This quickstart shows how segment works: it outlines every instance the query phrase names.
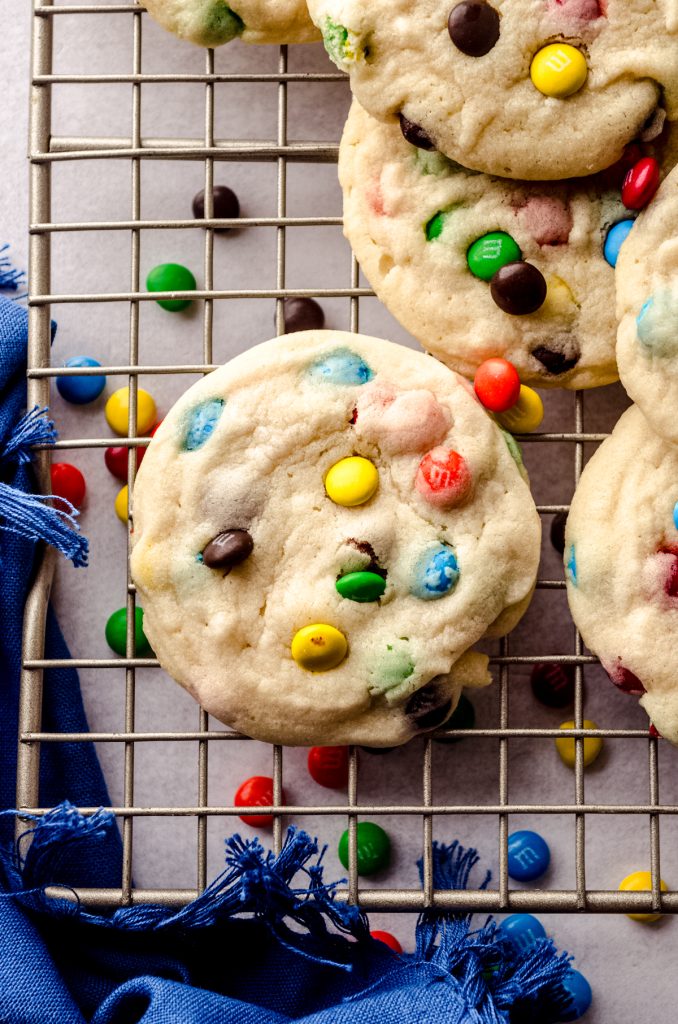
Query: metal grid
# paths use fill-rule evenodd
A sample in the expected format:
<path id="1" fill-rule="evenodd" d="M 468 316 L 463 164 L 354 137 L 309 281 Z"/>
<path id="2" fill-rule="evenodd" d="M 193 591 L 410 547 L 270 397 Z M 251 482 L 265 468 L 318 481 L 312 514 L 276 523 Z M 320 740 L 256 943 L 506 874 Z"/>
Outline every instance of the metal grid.
<path id="1" fill-rule="evenodd" d="M 142 33 L 145 11 L 136 3 L 55 6 L 52 0 L 34 0 L 30 132 L 30 185 L 29 406 L 48 404 L 50 377 L 88 371 L 50 368 L 50 308 L 63 303 L 127 302 L 129 306 L 129 340 L 126 362 L 91 371 L 127 379 L 130 390 L 129 437 L 115 441 L 129 448 L 129 480 L 134 482 L 134 449 L 149 442 L 135 436 L 138 374 L 200 374 L 213 368 L 212 331 L 215 300 L 276 299 L 276 331 L 283 331 L 283 299 L 288 296 L 343 297 L 350 303 L 350 330 L 358 331 L 360 298 L 374 294 L 359 285 L 359 268 L 353 258 L 348 288 L 292 289 L 286 286 L 286 229 L 338 225 L 339 217 L 287 217 L 286 176 L 288 162 L 335 162 L 337 144 L 287 141 L 287 87 L 290 82 L 334 82 L 344 77 L 337 73 L 289 73 L 286 47 L 280 47 L 277 73 L 215 74 L 213 51 L 206 51 L 204 74 L 145 74 L 142 70 Z M 572 653 L 560 655 L 511 656 L 507 638 L 491 661 L 498 669 L 499 728 L 439 731 L 438 735 L 497 738 L 499 750 L 499 790 L 496 802 L 479 804 L 434 804 L 432 797 L 432 740 L 424 740 L 420 803 L 370 806 L 359 801 L 357 751 L 350 747 L 348 799 L 339 805 L 282 805 L 283 748 L 272 747 L 274 806 L 247 809 L 250 815 L 274 813 L 273 847 L 281 848 L 283 815 L 346 815 L 349 829 L 349 884 L 338 895 L 369 910 L 414 911 L 429 908 L 498 911 L 678 912 L 678 891 L 660 892 L 660 817 L 678 814 L 678 806 L 659 803 L 658 742 L 643 729 L 583 729 L 583 666 L 597 660 L 584 654 L 581 638 L 575 630 Z M 134 657 L 135 589 L 127 567 L 127 657 L 123 659 L 72 659 L 66 662 L 44 659 L 44 621 L 55 562 L 53 551 L 46 550 L 26 607 L 19 729 L 17 807 L 38 816 L 47 809 L 37 806 L 40 744 L 71 741 L 124 744 L 124 805 L 112 808 L 122 824 L 123 870 L 121 889 L 80 889 L 76 895 L 85 903 L 108 906 L 147 901 L 178 906 L 195 897 L 207 884 L 207 818 L 240 814 L 242 809 L 208 803 L 207 770 L 210 744 L 246 740 L 234 732 L 210 731 L 207 713 L 200 709 L 197 731 L 141 732 L 135 730 L 135 671 L 159 663 Z M 139 364 L 139 303 L 171 296 L 140 291 L 140 245 L 143 230 L 168 228 L 204 231 L 204 289 L 184 296 L 203 300 L 203 362 L 198 364 L 168 366 Z M 43 670 L 66 664 L 76 668 L 125 669 L 124 731 L 81 734 L 54 734 L 41 731 Z M 575 820 L 575 887 L 562 890 L 510 890 L 507 866 L 507 844 L 510 814 L 568 814 Z M 648 817 L 652 890 L 646 894 L 587 889 L 585 866 L 585 816 L 608 814 Z M 438 815 L 490 815 L 498 820 L 499 880 L 496 889 L 436 892 L 432 878 L 433 818 Z M 52 164 L 85 159 L 129 161 L 133 197 L 128 220 L 53 223 L 50 209 Z M 50 272 L 52 234 L 73 231 L 116 232 L 130 239 L 130 290 L 121 293 L 51 294 Z M 423 886 L 419 889 L 371 889 L 358 884 L 355 829 L 359 817 L 393 814 L 422 818 Z M 133 60 L 131 74 L 52 74 L 53 19 L 112 13 L 129 16 L 132 24 Z M 137 817 L 194 817 L 197 831 L 197 879 L 195 888 L 168 890 L 134 888 L 132 878 L 133 831 Z M 508 744 L 511 738 L 545 739 L 566 736 L 575 737 L 574 803 L 520 804 L 509 802 Z M 51 133 L 51 86 L 64 83 L 97 84 L 128 83 L 131 89 L 131 132 L 128 138 L 53 137 Z M 575 729 L 509 728 L 509 678 L 511 667 L 539 661 L 575 665 Z M 198 800 L 194 807 L 140 807 L 134 801 L 134 745 L 161 741 L 198 742 Z M 587 803 L 582 746 L 587 736 L 646 742 L 648 754 L 648 800 L 634 804 Z M 214 231 L 215 227 L 268 227 L 276 232 L 276 288 L 256 290 L 214 290 Z M 205 220 L 141 220 L 141 161 L 156 158 L 204 162 Z M 242 142 L 214 137 L 214 85 L 224 82 L 277 82 L 277 137 L 269 142 Z M 273 161 L 277 170 L 277 208 L 275 217 L 216 220 L 213 215 L 212 188 L 215 161 Z M 192 140 L 142 137 L 141 90 L 144 82 L 203 83 L 205 88 L 204 134 Z M 572 446 L 575 485 L 582 471 L 585 443 L 602 441 L 604 434 L 584 432 L 584 393 L 574 394 L 575 431 L 535 434 L 518 439 L 528 445 L 562 441 Z M 56 449 L 107 448 L 111 438 L 85 438 L 57 442 Z M 45 492 L 49 485 L 49 452 L 37 454 L 38 476 Z M 540 589 L 562 590 L 564 580 L 541 579 Z M 540 505 L 539 512 L 546 516 L 567 509 L 566 505 Z M 134 505 L 129 499 L 128 548 Z"/>

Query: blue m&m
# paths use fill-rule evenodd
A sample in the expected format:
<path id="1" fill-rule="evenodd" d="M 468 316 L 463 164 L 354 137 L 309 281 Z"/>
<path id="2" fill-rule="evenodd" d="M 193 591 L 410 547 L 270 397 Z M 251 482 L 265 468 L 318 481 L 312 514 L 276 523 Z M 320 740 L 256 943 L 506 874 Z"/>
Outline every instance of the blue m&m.
<path id="1" fill-rule="evenodd" d="M 519 951 L 527 951 L 531 949 L 541 940 L 546 938 L 546 932 L 540 921 L 530 914 L 514 914 L 502 921 L 499 927 L 501 934 L 510 941 Z"/>
<path id="2" fill-rule="evenodd" d="M 223 399 L 212 399 L 204 402 L 193 408 L 188 417 L 184 445 L 186 451 L 194 451 L 202 447 L 211 437 L 221 417 L 225 403 Z"/>
<path id="3" fill-rule="evenodd" d="M 548 868 L 550 861 L 550 850 L 544 839 L 537 833 L 527 830 L 521 830 L 510 835 L 508 841 L 508 872 L 511 878 L 524 882 L 536 880 L 544 874 Z"/>
<path id="4" fill-rule="evenodd" d="M 625 219 L 612 226 L 607 234 L 604 245 L 604 257 L 610 266 L 616 267 L 621 247 L 628 236 L 634 224 L 634 219 Z"/>
<path id="5" fill-rule="evenodd" d="M 558 1019 L 561 1024 L 578 1020 L 587 1012 L 591 1005 L 593 997 L 591 988 L 585 977 L 578 971 L 570 969 L 565 976 L 561 984 L 566 1000 L 565 1007 Z"/>
<path id="6" fill-rule="evenodd" d="M 62 398 L 69 403 L 78 405 L 85 404 L 95 401 L 103 391 L 106 384 L 106 377 L 102 375 L 69 375 L 67 376 L 57 376 L 56 381 L 57 388 Z M 66 367 L 98 367 L 102 365 L 95 359 L 84 356 L 79 356 L 68 360 L 65 364 Z"/>
<path id="7" fill-rule="evenodd" d="M 410 589 L 413 595 L 423 600 L 433 600 L 441 598 L 451 591 L 457 583 L 460 575 L 459 566 L 453 550 L 449 545 L 439 543 L 426 550 L 418 559 L 414 568 L 414 576 Z"/>
<path id="8" fill-rule="evenodd" d="M 372 370 L 359 355 L 346 347 L 342 347 L 331 352 L 315 362 L 308 368 L 308 375 L 314 382 L 332 384 L 342 386 L 360 386 L 366 384 L 373 378 L 374 374 Z"/>

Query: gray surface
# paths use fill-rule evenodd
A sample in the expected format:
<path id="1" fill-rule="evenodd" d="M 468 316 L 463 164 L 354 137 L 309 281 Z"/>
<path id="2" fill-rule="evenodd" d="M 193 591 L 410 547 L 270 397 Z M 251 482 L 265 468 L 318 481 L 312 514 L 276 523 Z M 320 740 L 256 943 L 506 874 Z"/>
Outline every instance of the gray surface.
<path id="1" fill-rule="evenodd" d="M 672 919 L 648 929 L 620 917 L 542 917 L 560 945 L 572 950 L 595 991 L 596 1003 L 586 1020 L 622 1024 L 648 1019 L 674 1019 L 676 924 Z M 68 456 L 86 475 L 90 496 L 81 522 L 92 543 L 91 567 L 85 571 L 60 565 L 55 590 L 56 604 L 74 657 L 107 656 L 103 627 L 109 613 L 124 604 L 125 534 L 112 509 L 117 485 L 105 470 L 102 452 L 82 451 Z M 0 106 L 0 128 L 4 142 L 1 236 L 12 242 L 18 263 L 26 262 L 25 138 L 29 13 L 27 0 L 4 0 L 3 96 L 12 100 Z M 53 292 L 124 291 L 129 285 L 129 242 L 126 233 L 58 235 L 54 240 Z M 55 167 L 53 219 L 126 218 L 130 210 L 130 170 L 126 162 L 82 162 Z M 134 833 L 134 872 L 137 885 L 182 887 L 195 885 L 195 823 L 188 818 L 136 822 Z M 130 17 L 104 18 L 78 18 L 81 35 L 73 39 L 63 17 L 55 20 L 55 72 L 131 71 Z M 587 885 L 592 888 L 614 888 L 631 869 L 649 867 L 649 829 L 646 819 L 590 816 L 587 820 Z M 498 740 L 485 739 L 434 747 L 434 800 L 495 803 L 498 792 Z M 59 332 L 54 348 L 55 363 L 84 352 L 118 364 L 127 360 L 128 308 L 124 304 L 56 307 Z M 135 797 L 138 805 L 185 805 L 197 801 L 196 744 L 137 744 Z M 55 89 L 54 134 L 129 134 L 131 118 L 131 86 L 63 86 Z M 562 765 L 550 740 L 515 739 L 509 742 L 509 800 L 545 803 L 574 799 L 573 774 Z M 350 254 L 338 228 L 288 229 L 288 286 L 349 286 Z M 215 239 L 215 287 L 273 287 L 275 283 L 275 231 L 262 227 Z M 648 799 L 647 746 L 643 740 L 612 741 L 586 779 L 586 799 L 625 803 Z M 201 311 L 171 317 L 153 304 L 141 304 L 141 361 L 152 363 L 200 362 L 202 350 Z M 386 803 L 420 801 L 422 744 L 418 742 L 382 758 L 361 753 L 359 799 Z M 276 86 L 227 86 L 216 87 L 216 133 L 228 137 L 275 138 Z M 199 135 L 203 129 L 203 86 L 160 85 L 143 87 L 143 135 Z M 202 164 L 145 162 L 142 171 L 142 217 L 190 216 L 190 201 L 205 175 Z M 349 99 L 346 85 L 290 85 L 290 137 L 336 140 Z M 573 630 L 564 593 L 541 591 L 511 642 L 512 654 L 570 653 Z M 156 670 L 138 672 L 136 725 L 141 730 L 198 729 L 198 711 L 191 699 Z M 272 334 L 273 301 L 216 303 L 214 359 L 224 360 Z M 238 783 L 249 775 L 271 773 L 271 748 L 255 743 L 212 744 L 209 759 L 209 798 L 215 804 L 228 804 Z M 340 214 L 340 197 L 333 166 L 291 166 L 288 172 L 288 214 Z M 525 446 L 538 503 L 568 502 L 573 478 L 572 445 Z M 275 165 L 216 164 L 215 180 L 235 187 L 249 216 L 275 214 Z M 586 670 L 586 715 L 603 727 L 646 727 L 646 717 L 634 701 L 610 687 L 599 670 Z M 566 818 L 525 816 L 511 820 L 511 830 L 531 824 L 550 842 L 554 861 L 543 885 L 554 889 L 574 886 L 574 821 Z M 123 728 L 124 672 L 81 673 L 91 727 L 97 731 Z M 157 262 L 174 259 L 192 266 L 201 282 L 202 233 L 168 231 L 142 235 L 142 274 Z M 394 839 L 394 864 L 375 884 L 416 886 L 415 861 L 421 850 L 421 823 L 413 817 L 382 822 Z M 167 36 L 145 18 L 144 70 L 203 71 L 203 54 Z M 434 821 L 434 837 L 478 845 L 486 866 L 497 869 L 497 821 L 490 816 Z M 510 725 L 558 725 L 567 715 L 541 708 L 530 696 L 527 669 L 511 670 Z M 65 405 L 55 391 L 52 408 L 63 437 L 106 435 L 102 400 L 81 410 Z M 306 774 L 304 750 L 285 750 L 284 789 L 294 803 L 336 802 L 336 795 L 315 786 Z M 592 393 L 585 402 L 585 428 L 609 429 L 627 401 L 618 386 Z M 277 52 L 234 45 L 217 54 L 216 69 L 276 70 Z M 361 301 L 361 329 L 408 343 L 408 337 L 373 299 Z M 675 821 L 664 817 L 661 826 L 662 876 L 674 887 L 678 881 Z M 660 800 L 678 803 L 677 753 L 660 743 Z M 330 845 L 327 861 L 329 875 L 341 874 L 334 850 L 345 821 L 322 818 L 301 822 Z M 572 395 L 546 394 L 547 428 L 568 429 L 575 426 Z M 164 412 L 190 381 L 176 376 L 141 379 Z M 115 804 L 122 802 L 122 746 L 110 744 L 99 749 Z M 221 869 L 222 839 L 233 823 L 219 818 L 209 820 L 209 878 Z M 473 697 L 481 726 L 498 725 L 497 687 Z M 290 70 L 327 68 L 321 48 L 291 48 Z M 348 300 L 325 301 L 330 327 L 348 328 Z M 406 948 L 412 947 L 413 918 L 405 915 L 389 923 Z M 559 577 L 559 560 L 545 542 L 542 576 Z M 387 921 L 373 914 L 375 926 Z"/>

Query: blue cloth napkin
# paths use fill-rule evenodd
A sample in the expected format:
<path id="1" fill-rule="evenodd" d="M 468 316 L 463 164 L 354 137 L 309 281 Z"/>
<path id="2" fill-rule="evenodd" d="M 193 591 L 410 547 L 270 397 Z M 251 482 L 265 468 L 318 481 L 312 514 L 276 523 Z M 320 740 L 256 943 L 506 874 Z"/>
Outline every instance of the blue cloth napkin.
<path id="1" fill-rule="evenodd" d="M 51 426 L 36 412 L 24 419 L 27 312 L 0 298 L 0 842 L 0 1021 L 4 1024 L 247 1024 L 375 1024 L 530 1024 L 561 1020 L 567 999 L 560 984 L 569 962 L 547 939 L 526 952 L 514 948 L 491 923 L 474 933 L 468 916 L 422 915 L 416 927 L 416 953 L 398 956 L 370 937 L 366 915 L 334 900 L 335 885 L 325 883 L 318 845 L 304 833 L 290 828 L 280 856 L 267 853 L 257 841 L 226 840 L 226 870 L 195 902 L 177 912 L 154 905 L 124 907 L 108 915 L 91 914 L 67 897 L 70 886 L 121 886 L 121 842 L 113 815 L 102 810 L 85 819 L 72 805 L 105 806 L 111 804 L 92 744 L 42 744 L 40 774 L 40 804 L 54 809 L 33 822 L 16 846 L 12 841 L 22 616 L 39 538 L 52 540 L 79 565 L 87 560 L 71 516 L 60 517 L 31 494 L 32 482 L 27 452 L 30 443 L 54 437 Z M 45 672 L 42 729 L 53 732 L 88 730 L 76 672 L 62 669 Z M 440 888 L 465 887 L 478 855 L 455 844 L 434 847 L 434 884 Z M 46 655 L 64 659 L 69 653 L 51 610 L 47 618 Z M 64 896 L 46 896 L 46 885 L 61 885 Z"/>

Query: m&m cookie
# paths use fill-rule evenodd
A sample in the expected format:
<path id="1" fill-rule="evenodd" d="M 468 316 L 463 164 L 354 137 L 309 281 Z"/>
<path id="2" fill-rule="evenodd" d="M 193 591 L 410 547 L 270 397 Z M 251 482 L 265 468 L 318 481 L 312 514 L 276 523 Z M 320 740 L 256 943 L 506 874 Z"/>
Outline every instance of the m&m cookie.
<path id="1" fill-rule="evenodd" d="M 678 633 L 678 448 L 656 435 L 639 409 L 634 406 L 624 413 L 610 437 L 606 439 L 586 466 L 571 505 L 566 528 L 564 559 L 570 610 L 587 646 L 599 657 L 612 682 L 622 692 L 638 698 L 660 735 L 678 744 L 678 684 L 675 667 L 676 637 Z"/>
<path id="2" fill-rule="evenodd" d="M 151 16 L 164 27 L 181 38 L 204 47 L 218 47 L 236 38 L 251 43 L 297 43 L 313 41 L 320 36 L 309 17 L 305 0 L 229 0 L 229 4 L 223 0 L 143 0 L 143 4 Z"/>
<path id="3" fill-rule="evenodd" d="M 408 140 L 426 151 L 437 150 L 469 168 L 509 178 L 552 180 L 583 176 L 607 168 L 620 158 L 626 145 L 641 134 L 655 132 L 664 117 L 678 118 L 678 16 L 674 2 L 639 0 L 416 0 L 307 0 L 311 16 L 322 33 L 326 49 L 336 65 L 348 73 L 355 96 L 372 116 L 397 126 Z"/>
<path id="4" fill-rule="evenodd" d="M 194 385 L 166 416 L 148 448 L 135 482 L 132 571 L 144 608 L 144 628 L 161 665 L 219 720 L 255 738 L 283 744 L 394 746 L 445 723 L 455 709 L 462 687 L 487 684 L 487 658 L 468 651 L 484 634 L 499 635 L 516 624 L 532 595 L 539 557 L 540 523 L 517 451 L 479 402 L 470 384 L 431 357 L 385 341 L 337 332 L 299 332 L 255 347 Z"/>
<path id="5" fill-rule="evenodd" d="M 678 271 L 678 168 L 666 179 L 639 217 L 621 250 L 616 270 L 618 327 L 617 356 L 622 383 L 631 397 L 639 406 L 655 431 L 668 440 L 678 443 Z M 655 178 L 649 183 L 656 188 Z"/>
<path id="6" fill-rule="evenodd" d="M 665 130 L 656 141 L 629 146 L 621 165 L 599 175 L 570 182 L 523 182 L 471 172 L 438 153 L 427 151 L 406 140 L 396 124 L 379 123 L 354 102 L 341 142 L 339 169 L 344 198 L 344 231 L 373 289 L 394 315 L 431 353 L 468 377 L 489 357 L 502 357 L 514 364 L 522 381 L 540 386 L 587 388 L 616 380 L 615 339 L 616 330 L 613 258 L 621 224 L 632 225 L 638 210 L 625 207 L 622 195 L 626 173 L 644 159 L 659 171 L 675 157 L 675 134 Z M 626 190 L 627 202 L 639 201 Z"/>

